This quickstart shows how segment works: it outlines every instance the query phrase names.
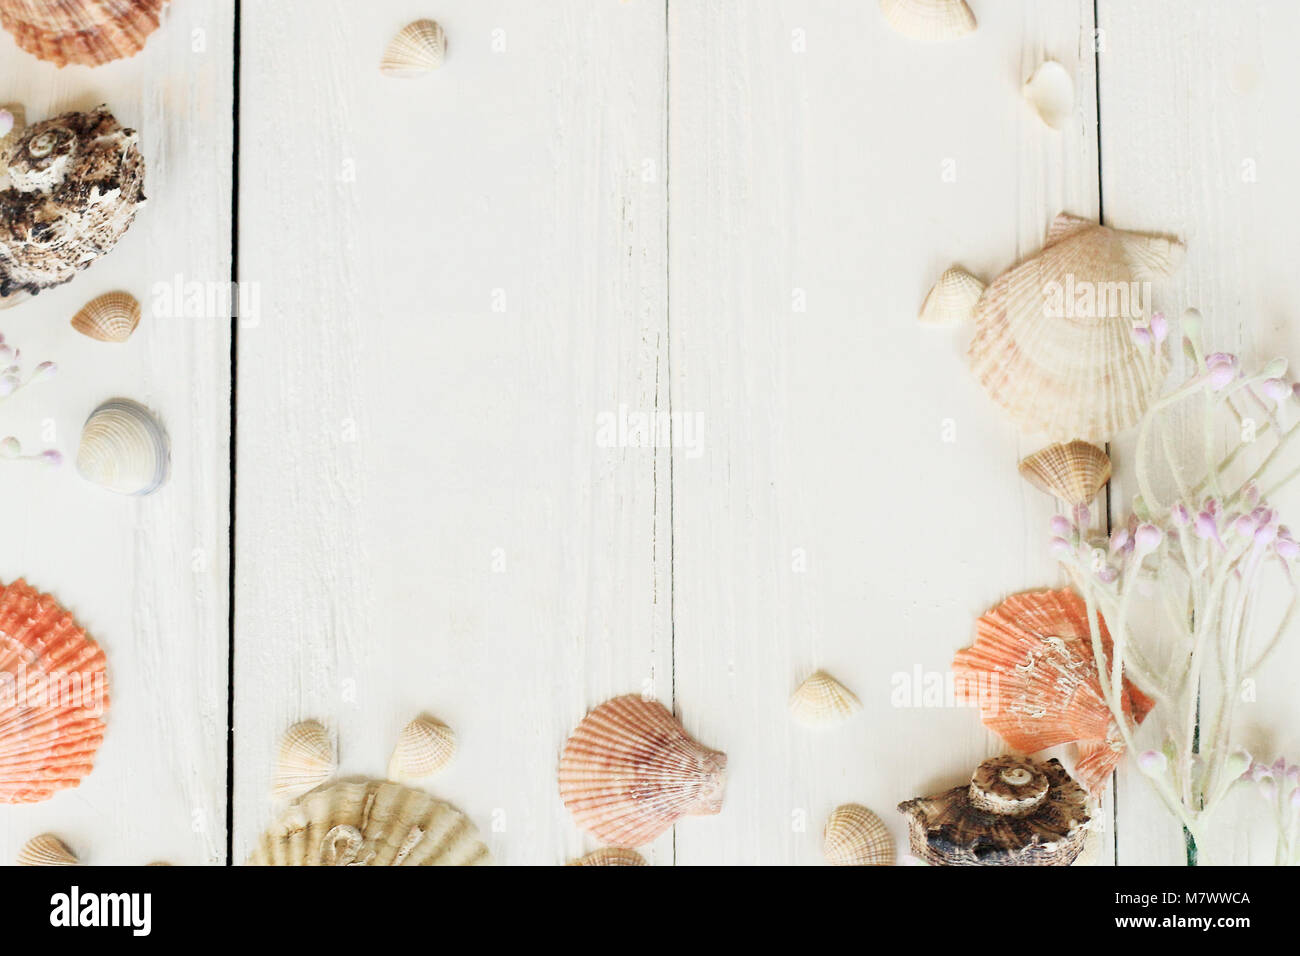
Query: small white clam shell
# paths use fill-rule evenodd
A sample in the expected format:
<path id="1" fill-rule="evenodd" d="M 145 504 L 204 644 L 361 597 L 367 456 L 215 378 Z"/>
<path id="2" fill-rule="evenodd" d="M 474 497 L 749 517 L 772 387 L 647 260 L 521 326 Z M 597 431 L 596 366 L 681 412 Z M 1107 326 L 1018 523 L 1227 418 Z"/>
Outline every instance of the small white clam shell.
<path id="1" fill-rule="evenodd" d="M 1074 108 L 1074 83 L 1068 71 L 1058 62 L 1048 59 L 1038 67 L 1023 87 L 1023 95 L 1046 125 L 1055 130 L 1060 130 L 1065 126 Z"/>
<path id="2" fill-rule="evenodd" d="M 111 292 L 89 301 L 71 320 L 72 327 L 77 331 L 91 338 L 101 341 L 118 343 L 125 342 L 139 325 L 142 313 L 141 305 L 133 296 L 124 292 Z"/>
<path id="3" fill-rule="evenodd" d="M 80 865 L 79 859 L 59 838 L 51 834 L 42 834 L 28 841 L 19 851 L 16 862 L 21 866 L 73 866 Z"/>
<path id="4" fill-rule="evenodd" d="M 272 787 L 273 795 L 283 798 L 293 798 L 303 795 L 331 778 L 338 768 L 329 734 L 320 723 L 314 720 L 298 723 L 288 729 L 281 741 Z"/>
<path id="5" fill-rule="evenodd" d="M 853 693 L 824 671 L 817 671 L 800 684 L 791 696 L 789 704 L 790 711 L 795 720 L 807 726 L 829 726 L 847 720 L 860 710 L 862 705 Z"/>
<path id="6" fill-rule="evenodd" d="M 400 78 L 412 78 L 422 75 L 440 67 L 445 57 L 446 45 L 445 33 L 440 25 L 433 20 L 423 19 L 414 22 L 405 27 L 390 41 L 381 60 L 380 69 L 384 75 Z"/>
<path id="7" fill-rule="evenodd" d="M 951 326 L 969 321 L 973 318 L 974 308 L 985 287 L 984 283 L 958 266 L 953 266 L 945 271 L 926 296 L 917 319 L 923 324 L 942 326 Z"/>
<path id="8" fill-rule="evenodd" d="M 415 781 L 432 775 L 448 764 L 455 753 L 455 734 L 450 727 L 432 718 L 423 715 L 409 722 L 402 731 L 390 761 L 389 778 L 396 781 Z"/>
<path id="9" fill-rule="evenodd" d="M 887 23 L 898 33 L 915 40 L 934 43 L 952 40 L 974 31 L 976 27 L 976 20 L 965 0 L 880 0 L 881 10 Z"/>
<path id="10" fill-rule="evenodd" d="M 146 495 L 158 489 L 167 479 L 169 468 L 169 444 L 165 430 L 149 410 L 137 402 L 118 398 L 103 403 L 89 417 L 83 429 L 77 459 L 77 469 L 83 477 L 112 491 L 126 495 Z"/>

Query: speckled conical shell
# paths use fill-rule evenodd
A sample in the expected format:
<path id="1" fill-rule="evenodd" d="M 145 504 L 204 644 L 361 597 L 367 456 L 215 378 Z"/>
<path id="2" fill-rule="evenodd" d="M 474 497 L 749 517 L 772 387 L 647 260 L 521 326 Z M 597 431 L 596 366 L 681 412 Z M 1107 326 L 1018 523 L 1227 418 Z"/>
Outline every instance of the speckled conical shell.
<path id="1" fill-rule="evenodd" d="M 793 693 L 789 702 L 790 712 L 796 721 L 806 726 L 830 726 L 847 720 L 861 709 L 861 703 L 853 693 L 824 671 L 817 671 L 803 681 Z"/>
<path id="2" fill-rule="evenodd" d="M 16 863 L 21 866 L 75 866 L 80 865 L 79 859 L 59 838 L 51 834 L 43 834 L 29 840 L 18 852 Z"/>
<path id="3" fill-rule="evenodd" d="M 435 21 L 424 19 L 412 23 L 402 29 L 390 42 L 381 60 L 380 69 L 383 74 L 393 77 L 410 78 L 422 75 L 440 67 L 445 57 L 446 39 L 442 27 Z"/>
<path id="4" fill-rule="evenodd" d="M 926 296 L 918 316 L 918 321 L 925 325 L 950 326 L 967 322 L 972 319 L 975 307 L 985 288 L 984 283 L 960 267 L 954 266 L 945 271 Z"/>
<path id="5" fill-rule="evenodd" d="M 77 470 L 85 479 L 117 493 L 127 495 L 147 495 L 158 489 L 167 480 L 170 461 L 168 437 L 163 427 L 147 408 L 137 402 L 118 398 L 104 403 L 91 414 L 83 429 L 77 457 Z"/>
<path id="6" fill-rule="evenodd" d="M 569 862 L 566 866 L 649 866 L 648 862 L 636 850 L 608 847 L 599 849 L 576 860 Z"/>
<path id="7" fill-rule="evenodd" d="M 272 786 L 273 795 L 283 798 L 294 798 L 306 793 L 330 779 L 338 768 L 331 740 L 325 728 L 315 720 L 298 723 L 288 729 L 281 741 Z"/>
<path id="8" fill-rule="evenodd" d="M 139 325 L 142 313 L 140 303 L 130 294 L 122 292 L 111 292 L 91 300 L 72 318 L 71 325 L 77 331 L 91 338 L 101 341 L 118 343 L 125 342 Z"/>
<path id="9" fill-rule="evenodd" d="M 124 129 L 104 106 L 88 112 L 71 112 L 27 127 L 11 147 L 0 170 L 0 308 L 14 305 L 31 295 L 67 282 L 99 257 L 111 250 L 133 221 L 142 201 L 145 168 L 134 130 Z"/>
<path id="10" fill-rule="evenodd" d="M 965 0 L 880 0 L 880 6 L 886 22 L 897 32 L 912 39 L 927 42 L 942 42 L 958 38 L 975 30 L 976 20 Z"/>
<path id="11" fill-rule="evenodd" d="M 109 704 L 105 653 L 50 595 L 39 593 L 21 579 L 0 590 L 0 803 L 30 803 L 48 799 L 58 791 L 77 786 L 90 771 L 105 730 L 103 714 Z"/>
<path id="12" fill-rule="evenodd" d="M 1123 738 L 1102 696 L 1084 601 L 1070 589 L 1015 594 L 977 620 L 975 644 L 954 656 L 953 669 L 959 691 L 966 700 L 979 706 L 983 722 L 1014 748 L 1029 753 L 1068 743 L 1080 745 L 1074 773 L 1092 790 L 1098 790 L 1123 755 Z M 1149 712 L 1153 703 L 1125 677 L 1123 707 L 1136 726 Z M 1100 621 L 1103 651 L 1109 656 L 1112 644 L 1104 621 Z"/>
<path id="13" fill-rule="evenodd" d="M 1117 231 L 1063 214 L 1055 220 L 1042 251 L 995 279 L 975 306 L 975 334 L 967 353 L 973 373 L 1022 431 L 1064 440 L 1080 437 L 1100 442 L 1135 424 L 1161 391 L 1168 367 L 1162 349 L 1137 344 L 1131 331 L 1145 309 L 1140 282 L 1171 273 L 1181 260 L 1182 246 L 1167 239 Z M 1088 289 L 1092 292 L 1091 308 L 1079 302 Z"/>
<path id="14" fill-rule="evenodd" d="M 430 717 L 420 716 L 410 722 L 403 728 L 389 764 L 389 778 L 395 780 L 419 780 L 435 774 L 450 762 L 455 752 L 455 735 L 450 727 Z"/>
<path id="15" fill-rule="evenodd" d="M 859 804 L 844 804 L 833 811 L 824 829 L 823 850 L 826 861 L 835 866 L 892 866 L 895 862 L 895 849 L 893 839 L 883 821 L 869 809 Z"/>
<path id="16" fill-rule="evenodd" d="M 920 797 L 899 804 L 899 810 L 908 818 L 910 847 L 913 855 L 933 865 L 979 866 L 1069 866 L 1083 849 L 1091 819 L 1088 796 L 1055 759 L 1044 762 L 1008 755 L 983 762 L 972 775 L 971 783 L 932 796 Z"/>
<path id="17" fill-rule="evenodd" d="M 630 848 L 646 845 L 668 829 L 683 815 L 711 815 L 721 811 L 725 785 L 726 755 L 696 743 L 663 705 L 631 695 L 611 699 L 590 712 L 569 737 L 560 760 L 559 785 L 561 797 L 579 825 L 612 846 Z"/>
<path id="18" fill-rule="evenodd" d="M 491 857 L 470 820 L 458 810 L 424 792 L 387 781 L 345 781 L 314 790 L 289 806 L 262 836 L 250 860 L 250 865 L 293 866 L 443 866 L 490 864 Z"/>
<path id="19" fill-rule="evenodd" d="M 0 24 L 13 35 L 19 47 L 40 58 L 62 67 L 69 64 L 95 66 L 133 55 L 142 49 L 147 39 L 159 26 L 161 12 L 167 0 L 0 0 Z"/>
<path id="20" fill-rule="evenodd" d="M 1026 457 L 1019 464 L 1020 474 L 1034 486 L 1071 506 L 1090 503 L 1111 478 L 1111 461 L 1103 449 L 1084 441 L 1075 440 L 1069 442 L 1050 445 Z"/>

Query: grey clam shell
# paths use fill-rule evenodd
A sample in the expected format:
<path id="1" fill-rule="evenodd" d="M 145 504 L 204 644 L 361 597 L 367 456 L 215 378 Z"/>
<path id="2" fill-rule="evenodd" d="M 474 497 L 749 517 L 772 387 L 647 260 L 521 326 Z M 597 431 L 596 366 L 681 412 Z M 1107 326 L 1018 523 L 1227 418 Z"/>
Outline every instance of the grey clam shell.
<path id="1" fill-rule="evenodd" d="M 158 489 L 168 478 L 170 459 L 168 437 L 163 427 L 148 409 L 139 403 L 128 399 L 115 398 L 100 405 L 89 417 L 83 429 L 77 457 L 77 471 L 89 481 L 123 495 L 147 495 Z"/>

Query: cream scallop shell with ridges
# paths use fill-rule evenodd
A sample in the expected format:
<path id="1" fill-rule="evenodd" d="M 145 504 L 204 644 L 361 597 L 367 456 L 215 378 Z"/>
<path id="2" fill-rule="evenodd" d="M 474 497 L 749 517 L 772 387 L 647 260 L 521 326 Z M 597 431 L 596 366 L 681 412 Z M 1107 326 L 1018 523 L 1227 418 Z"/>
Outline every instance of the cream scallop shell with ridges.
<path id="1" fill-rule="evenodd" d="M 113 399 L 99 406 L 90 416 L 83 429 L 77 457 L 77 470 L 83 477 L 112 491 L 126 495 L 145 495 L 157 490 L 166 480 L 169 469 L 169 443 L 165 430 L 149 410 L 139 403 L 125 399 Z"/>
<path id="2" fill-rule="evenodd" d="M 124 292 L 111 292 L 89 301 L 71 320 L 72 327 L 77 331 L 91 338 L 101 341 L 118 343 L 125 342 L 139 325 L 142 313 L 141 305 L 133 296 Z"/>
<path id="3" fill-rule="evenodd" d="M 942 42 L 958 38 L 976 30 L 976 20 L 965 0 L 880 0 L 880 6 L 886 22 L 897 32 L 912 39 L 927 42 Z"/>
<path id="4" fill-rule="evenodd" d="M 446 725 L 432 718 L 423 715 L 413 720 L 403 728 L 389 764 L 389 778 L 395 780 L 418 780 L 435 774 L 450 762 L 456 751 L 454 731 Z"/>
<path id="5" fill-rule="evenodd" d="M 1091 502 L 1111 478 L 1111 461 L 1103 449 L 1082 440 L 1052 444 L 1028 456 L 1019 463 L 1019 472 L 1024 478 L 1039 489 L 1072 506 Z"/>
<path id="6" fill-rule="evenodd" d="M 648 866 L 648 863 L 641 854 L 634 850 L 619 848 L 607 847 L 599 849 L 576 860 L 569 862 L 566 866 Z"/>
<path id="7" fill-rule="evenodd" d="M 917 319 L 923 324 L 941 326 L 950 326 L 968 322 L 972 318 L 975 306 L 985 288 L 984 283 L 960 267 L 955 265 L 945 271 L 926 296 Z"/>
<path id="8" fill-rule="evenodd" d="M 43 834 L 29 840 L 19 851 L 16 862 L 21 866 L 80 866 L 80 861 L 61 839 L 51 834 Z"/>
<path id="9" fill-rule="evenodd" d="M 412 23 L 405 27 L 391 40 L 381 60 L 380 71 L 387 76 L 401 78 L 411 78 L 422 75 L 440 67 L 445 57 L 446 43 L 445 33 L 440 25 L 432 20 L 424 19 Z"/>
<path id="10" fill-rule="evenodd" d="M 861 709 L 862 705 L 855 695 L 829 674 L 819 670 L 802 682 L 792 695 L 789 702 L 790 712 L 796 721 L 807 726 L 828 726 L 840 723 L 850 718 Z"/>
<path id="11" fill-rule="evenodd" d="M 294 798 L 306 793 L 330 779 L 337 770 L 337 763 L 330 738 L 324 727 L 318 721 L 305 721 L 290 727 L 283 736 L 280 746 L 272 786 L 273 795 L 283 798 Z"/>
<path id="12" fill-rule="evenodd" d="M 869 809 L 859 804 L 844 804 L 833 811 L 824 829 L 823 850 L 826 861 L 835 866 L 892 866 L 895 862 L 895 848 L 893 839 L 883 821 Z"/>

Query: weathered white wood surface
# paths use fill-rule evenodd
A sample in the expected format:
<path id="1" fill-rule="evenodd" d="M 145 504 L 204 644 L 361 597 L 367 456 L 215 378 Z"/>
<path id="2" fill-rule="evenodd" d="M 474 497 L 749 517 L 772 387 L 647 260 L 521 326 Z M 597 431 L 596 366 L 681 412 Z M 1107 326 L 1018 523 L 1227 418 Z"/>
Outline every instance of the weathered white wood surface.
<path id="1" fill-rule="evenodd" d="M 188 317 L 154 312 L 156 282 L 227 282 L 229 275 L 233 7 L 222 0 L 188 0 L 169 9 L 164 25 L 138 57 L 97 69 L 52 67 L 20 51 L 6 32 L 0 32 L 0 102 L 24 102 L 30 122 L 105 102 L 123 123 L 138 130 L 147 166 L 146 205 L 119 246 L 71 283 L 0 314 L 0 331 L 32 361 L 51 359 L 61 366 L 57 377 L 0 403 L 0 434 L 17 436 L 26 448 L 58 448 L 66 460 L 57 470 L 27 462 L 3 463 L 0 484 L 6 503 L 0 581 L 21 577 L 61 599 L 108 654 L 111 703 L 106 737 L 92 774 L 78 787 L 35 806 L 0 806 L 0 860 L 11 862 L 22 843 L 39 832 L 57 832 L 90 864 L 205 863 L 225 860 L 226 777 L 229 340 L 224 313 Z M 82 423 L 99 402 L 114 396 L 134 397 L 156 410 L 171 435 L 174 468 L 169 485 L 147 498 L 119 497 L 81 480 L 73 466 Z M 97 343 L 73 331 L 68 319 L 90 297 L 121 288 L 142 301 L 146 316 L 125 345 Z"/>

